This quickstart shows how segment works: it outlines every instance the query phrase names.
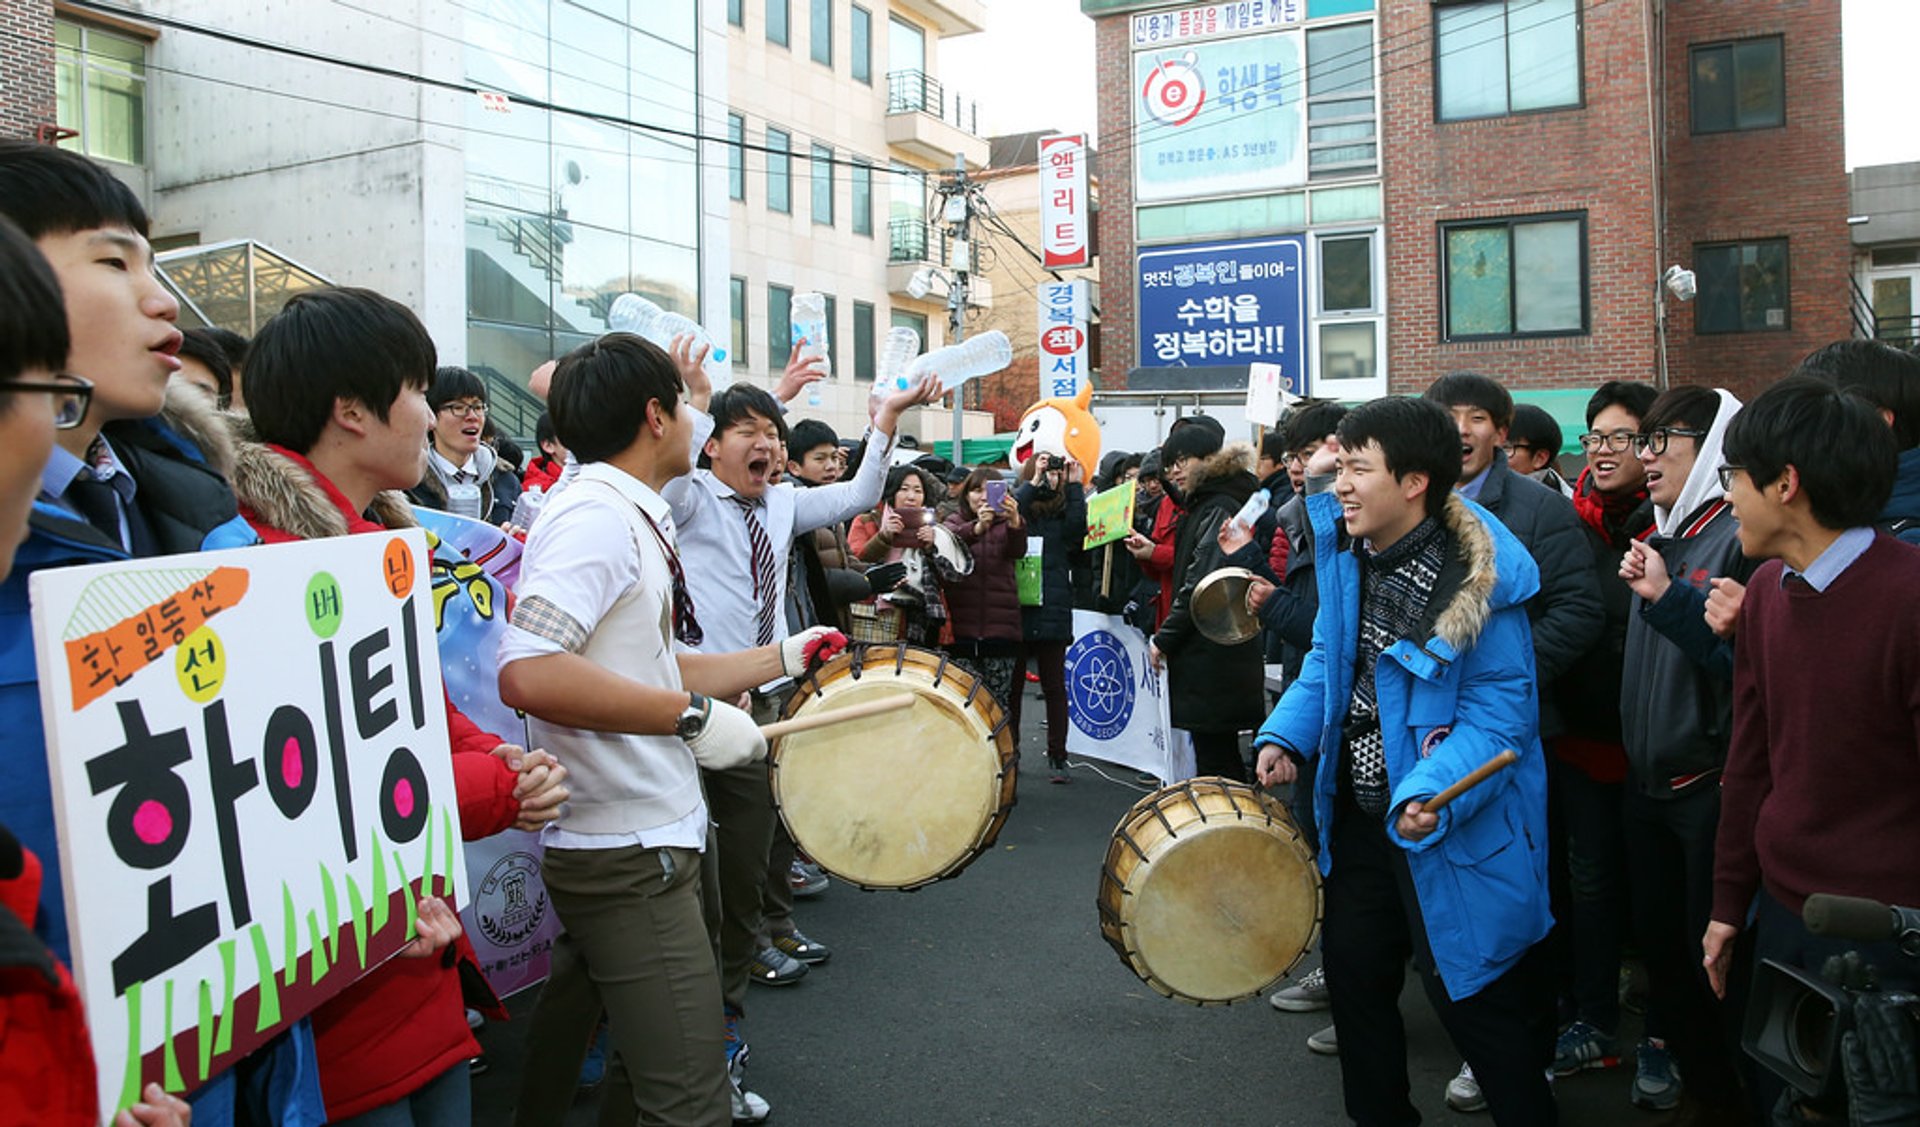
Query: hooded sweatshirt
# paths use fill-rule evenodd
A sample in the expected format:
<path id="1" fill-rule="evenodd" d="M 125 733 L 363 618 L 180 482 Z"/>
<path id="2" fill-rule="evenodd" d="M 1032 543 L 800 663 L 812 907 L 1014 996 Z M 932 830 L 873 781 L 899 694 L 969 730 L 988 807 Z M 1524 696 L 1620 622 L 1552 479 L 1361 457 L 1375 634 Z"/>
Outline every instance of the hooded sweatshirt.
<path id="1" fill-rule="evenodd" d="M 1730 393 L 1718 389 L 1721 405 L 1674 507 L 1654 506 L 1655 529 L 1645 542 L 1662 556 L 1671 579 L 1668 590 L 1652 604 L 1635 594 L 1628 622 L 1621 695 L 1622 731 L 1633 785 L 1654 798 L 1671 798 L 1716 779 L 1724 763 L 1731 729 L 1732 647 L 1712 633 L 1703 618 L 1712 578 L 1730 577 L 1744 583 L 1755 568 L 1740 550 L 1735 516 L 1718 483 L 1725 429 L 1741 405 Z"/>

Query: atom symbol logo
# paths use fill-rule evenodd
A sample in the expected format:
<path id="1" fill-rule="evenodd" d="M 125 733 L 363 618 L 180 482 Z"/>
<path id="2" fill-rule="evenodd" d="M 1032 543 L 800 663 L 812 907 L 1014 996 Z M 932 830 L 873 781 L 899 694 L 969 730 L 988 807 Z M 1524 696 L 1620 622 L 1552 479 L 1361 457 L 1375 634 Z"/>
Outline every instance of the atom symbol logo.
<path id="1" fill-rule="evenodd" d="M 1132 663 L 1125 647 L 1115 635 L 1105 631 L 1094 631 L 1079 639 L 1067 652 L 1070 720 L 1083 732 L 1093 739 L 1110 740 L 1124 731 L 1131 720 L 1135 692 Z"/>

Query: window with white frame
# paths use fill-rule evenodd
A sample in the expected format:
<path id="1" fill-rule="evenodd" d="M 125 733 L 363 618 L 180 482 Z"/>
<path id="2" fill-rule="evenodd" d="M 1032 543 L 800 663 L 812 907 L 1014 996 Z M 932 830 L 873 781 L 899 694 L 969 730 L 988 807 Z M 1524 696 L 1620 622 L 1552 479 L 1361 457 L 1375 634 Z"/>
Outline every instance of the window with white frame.
<path id="1" fill-rule="evenodd" d="M 55 18 L 56 113 L 59 124 L 78 133 L 61 144 L 95 158 L 129 164 L 144 164 L 146 132 L 146 43 L 140 39 L 108 31 L 87 24 Z"/>

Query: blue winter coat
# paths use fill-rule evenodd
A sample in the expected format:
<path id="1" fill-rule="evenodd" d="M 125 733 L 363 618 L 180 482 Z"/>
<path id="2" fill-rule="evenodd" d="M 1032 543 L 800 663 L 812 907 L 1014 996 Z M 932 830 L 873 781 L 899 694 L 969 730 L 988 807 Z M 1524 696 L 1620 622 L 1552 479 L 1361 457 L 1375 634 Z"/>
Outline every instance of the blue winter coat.
<path id="1" fill-rule="evenodd" d="M 1547 882 L 1545 765 L 1539 737 L 1534 651 L 1525 603 L 1539 588 L 1539 570 L 1524 546 L 1488 511 L 1454 494 L 1444 510 L 1453 554 L 1441 572 L 1421 630 L 1386 649 L 1376 665 L 1377 697 L 1390 786 L 1389 837 L 1407 851 L 1412 881 L 1439 976 L 1454 1001 L 1472 996 L 1514 965 L 1551 927 Z M 1338 506 L 1332 495 L 1311 490 L 1306 502 L 1313 529 L 1320 601 L 1312 651 L 1257 736 L 1257 745 L 1278 744 L 1308 758 L 1326 758 L 1316 775 L 1313 799 L 1320 835 L 1319 865 L 1327 875 L 1337 861 L 1329 845 L 1338 772 L 1327 768 L 1340 753 L 1341 731 L 1352 693 L 1361 593 L 1361 563 L 1354 551 L 1342 549 Z M 1436 831 L 1416 843 L 1402 839 L 1391 827 L 1405 802 L 1432 797 L 1506 748 L 1519 752 L 1519 762 L 1458 798 L 1441 812 Z"/>

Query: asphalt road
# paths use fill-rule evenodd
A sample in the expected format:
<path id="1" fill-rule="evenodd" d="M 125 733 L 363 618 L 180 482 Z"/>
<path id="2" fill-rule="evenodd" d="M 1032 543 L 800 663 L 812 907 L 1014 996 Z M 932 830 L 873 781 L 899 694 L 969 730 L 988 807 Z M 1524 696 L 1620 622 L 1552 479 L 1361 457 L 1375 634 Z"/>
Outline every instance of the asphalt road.
<path id="1" fill-rule="evenodd" d="M 914 893 L 863 892 L 841 883 L 797 906 L 801 930 L 832 947 L 834 956 L 792 987 L 752 987 L 746 1033 L 753 1050 L 747 1085 L 772 1103 L 774 1123 L 797 1127 L 1105 1124 L 1203 1125 L 1313 1125 L 1342 1123 L 1337 1060 L 1308 1053 L 1304 1038 L 1327 1023 L 1326 1014 L 1280 1014 L 1264 998 L 1228 1007 L 1197 1008 L 1160 997 L 1136 978 L 1100 938 L 1095 903 L 1099 871 L 1114 825 L 1144 789 L 1131 787 L 1132 772 L 1108 767 L 1109 782 L 1077 762 L 1069 785 L 1049 785 L 1038 748 L 1045 746 L 1030 707 L 1018 803 L 994 847 L 957 878 Z M 1415 1101 L 1429 1123 L 1491 1124 L 1487 1116 L 1452 1113 L 1441 1094 L 1460 1064 L 1416 983 L 1404 997 Z M 1631 1065 L 1558 1082 L 1564 1125 L 1658 1127 L 1668 1120 L 1628 1106 Z M 490 1024 L 480 1035 L 492 1067 L 474 1081 L 476 1125 L 509 1124 L 525 1021 Z M 597 1095 L 578 1101 L 565 1126 L 596 1124 Z M 530 1011 L 534 993 L 511 1000 L 516 1016 Z"/>

